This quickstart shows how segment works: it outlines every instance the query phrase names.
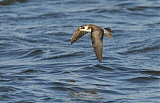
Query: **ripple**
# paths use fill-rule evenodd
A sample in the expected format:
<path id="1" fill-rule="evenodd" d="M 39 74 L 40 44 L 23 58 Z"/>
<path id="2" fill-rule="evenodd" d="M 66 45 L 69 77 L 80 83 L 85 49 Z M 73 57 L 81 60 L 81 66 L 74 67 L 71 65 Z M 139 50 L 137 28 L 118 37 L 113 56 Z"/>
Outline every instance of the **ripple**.
<path id="1" fill-rule="evenodd" d="M 95 100 L 101 99 L 103 98 L 99 95 L 98 95 L 96 91 L 90 90 L 92 91 L 89 90 L 87 91 L 74 92 L 70 92 L 69 94 L 72 98 L 76 99 L 85 100 L 90 100 L 94 101 Z"/>
<path id="2" fill-rule="evenodd" d="M 118 6 L 123 7 L 129 6 L 135 4 L 133 3 L 128 3 L 130 2 L 127 3 L 123 2 L 125 3 L 121 3 L 114 6 Z"/>
<path id="3" fill-rule="evenodd" d="M 149 70 L 145 70 L 140 72 L 143 73 L 154 76 L 160 76 L 160 71 L 155 71 Z"/>
<path id="4" fill-rule="evenodd" d="M 40 71 L 40 70 L 28 69 L 27 70 L 20 72 L 23 74 L 28 74 L 39 73 Z"/>
<path id="5" fill-rule="evenodd" d="M 1 86 L 0 88 L 0 92 L 12 92 L 18 90 L 18 89 L 11 86 L 4 86 L 6 87 Z"/>
<path id="6" fill-rule="evenodd" d="M 129 10 L 134 11 L 140 10 L 140 11 L 148 9 L 160 9 L 160 6 L 135 6 L 131 8 L 128 8 Z"/>
<path id="7" fill-rule="evenodd" d="M 137 45 L 133 47 L 134 49 L 126 51 L 120 54 L 130 54 L 134 53 L 132 54 L 137 53 L 143 53 L 147 52 L 158 51 L 160 49 L 160 45 L 148 46 L 148 48 L 145 44 L 145 46 L 137 46 Z M 139 42 L 134 42 L 137 43 Z"/>
<path id="8" fill-rule="evenodd" d="M 67 58 L 68 60 L 69 58 L 73 58 L 74 56 L 79 56 L 82 52 L 74 52 L 74 53 L 62 53 L 61 55 L 58 54 L 58 51 L 56 55 L 56 52 L 55 52 L 55 55 L 51 57 L 44 58 L 42 60 L 52 60 L 52 59 L 54 60 L 55 59 Z M 57 54 L 58 54 L 58 55 Z"/>
<path id="9" fill-rule="evenodd" d="M 96 1 L 92 1 L 84 0 L 81 0 L 77 1 L 68 1 L 65 3 L 70 4 L 78 4 L 76 3 L 81 4 L 95 4 L 100 2 Z"/>
<path id="10" fill-rule="evenodd" d="M 5 5 L 10 5 L 15 2 L 18 2 L 23 3 L 27 1 L 28 0 L 2 0 L 1 2 L 0 0 L 0 5 L 7 6 Z"/>
<path id="11" fill-rule="evenodd" d="M 160 78 L 156 77 L 148 76 L 150 77 L 139 77 L 128 79 L 128 81 L 138 83 L 146 83 L 153 82 L 159 80 L 160 80 Z"/>
<path id="12" fill-rule="evenodd" d="M 62 87 L 50 87 L 49 89 L 53 90 L 62 91 L 73 91 L 73 89 L 69 87 L 64 87 L 66 88 Z"/>
<path id="13" fill-rule="evenodd" d="M 43 52 L 43 51 L 38 49 L 36 50 L 31 50 L 20 56 L 20 58 L 26 58 L 31 57 L 38 56 L 44 53 Z"/>
<path id="14" fill-rule="evenodd" d="M 112 71 L 113 71 L 113 68 L 107 67 L 106 66 L 97 64 L 98 65 L 93 66 L 96 68 L 94 69 L 98 69 L 98 68 L 103 70 Z"/>

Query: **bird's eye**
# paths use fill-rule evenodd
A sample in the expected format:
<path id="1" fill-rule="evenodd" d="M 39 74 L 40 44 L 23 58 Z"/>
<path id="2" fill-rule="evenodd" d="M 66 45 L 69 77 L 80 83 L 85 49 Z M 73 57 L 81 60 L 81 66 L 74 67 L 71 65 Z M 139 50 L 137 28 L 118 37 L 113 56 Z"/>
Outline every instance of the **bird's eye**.
<path id="1" fill-rule="evenodd" d="M 82 25 L 81 29 L 85 29 Z"/>

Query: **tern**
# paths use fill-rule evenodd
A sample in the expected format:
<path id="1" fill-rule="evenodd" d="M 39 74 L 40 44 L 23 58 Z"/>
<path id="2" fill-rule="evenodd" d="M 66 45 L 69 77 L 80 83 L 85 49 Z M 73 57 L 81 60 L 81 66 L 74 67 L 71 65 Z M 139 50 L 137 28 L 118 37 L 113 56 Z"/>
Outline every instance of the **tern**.
<path id="1" fill-rule="evenodd" d="M 71 40 L 71 44 L 73 44 L 75 42 L 81 37 L 89 32 L 91 32 L 91 35 L 92 45 L 94 49 L 94 51 L 98 60 L 100 61 L 98 62 L 102 62 L 103 57 L 102 59 L 103 44 L 103 35 L 105 34 L 108 38 L 112 38 L 112 32 L 110 27 L 106 28 L 102 28 L 93 24 L 89 24 L 87 25 L 83 25 L 78 27 L 77 29 L 73 34 Z"/>

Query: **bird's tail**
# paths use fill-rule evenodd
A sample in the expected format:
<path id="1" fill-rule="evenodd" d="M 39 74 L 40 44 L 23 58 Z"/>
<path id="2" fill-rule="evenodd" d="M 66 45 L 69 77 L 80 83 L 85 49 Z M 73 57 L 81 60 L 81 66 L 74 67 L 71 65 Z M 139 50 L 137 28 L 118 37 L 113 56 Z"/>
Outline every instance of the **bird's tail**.
<path id="1" fill-rule="evenodd" d="M 111 33 L 112 31 L 110 27 L 106 28 L 103 28 L 106 30 Z"/>
<path id="2" fill-rule="evenodd" d="M 112 38 L 112 31 L 110 27 L 106 28 L 104 28 L 104 33 L 107 37 Z"/>

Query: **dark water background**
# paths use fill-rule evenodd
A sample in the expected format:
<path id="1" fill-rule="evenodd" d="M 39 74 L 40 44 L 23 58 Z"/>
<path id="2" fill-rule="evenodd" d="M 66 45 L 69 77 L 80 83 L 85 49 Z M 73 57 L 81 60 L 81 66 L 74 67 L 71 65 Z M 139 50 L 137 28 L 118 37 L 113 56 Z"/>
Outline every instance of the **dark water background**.
<path id="1" fill-rule="evenodd" d="M 31 0 L 0 0 L 0 101 L 3 103 L 43 103 L 56 102 L 77 103 L 90 102 L 127 103 L 160 103 L 160 1 L 158 0 L 110 0 Z M 113 31 L 113 39 L 104 38 L 103 62 L 99 63 L 93 51 L 90 38 L 90 34 L 86 35 L 72 45 L 70 43 L 71 36 L 78 26 L 91 23 L 92 23 L 102 27 L 111 27 Z"/>

